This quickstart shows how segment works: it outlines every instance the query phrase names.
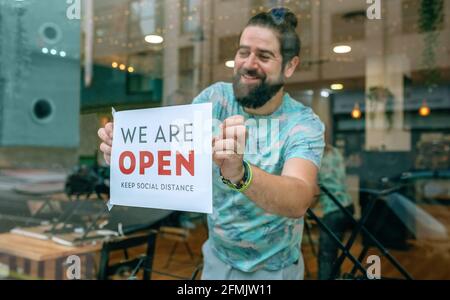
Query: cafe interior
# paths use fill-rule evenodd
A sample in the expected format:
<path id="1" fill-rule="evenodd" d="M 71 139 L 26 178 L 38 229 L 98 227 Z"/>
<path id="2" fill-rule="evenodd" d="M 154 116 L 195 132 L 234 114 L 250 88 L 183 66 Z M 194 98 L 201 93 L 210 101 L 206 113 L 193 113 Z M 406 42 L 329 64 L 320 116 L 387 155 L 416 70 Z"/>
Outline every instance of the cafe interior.
<path id="1" fill-rule="evenodd" d="M 367 2 L 362 0 L 84 0 L 74 1 L 0 0 L 0 279 L 91 280 L 192 280 L 200 280 L 202 270 L 202 245 L 208 238 L 207 215 L 203 213 L 120 206 L 108 207 L 110 170 L 99 150 L 98 129 L 112 120 L 112 107 L 117 111 L 189 104 L 201 91 L 216 82 L 231 82 L 240 33 L 251 16 L 278 6 L 288 7 L 298 18 L 297 32 L 302 42 L 300 63 L 292 77 L 285 82 L 285 89 L 292 98 L 313 109 L 327 128 L 327 142 L 341 154 L 345 176 L 345 188 L 353 209 L 351 214 L 345 207 L 339 207 L 349 224 L 341 239 L 333 241 L 339 249 L 329 279 L 373 279 L 369 269 L 377 258 L 382 279 L 450 279 L 450 0 L 396 0 Z M 305 215 L 301 248 L 305 267 L 304 279 L 319 280 L 319 251 L 323 229 L 324 208 L 319 200 Z M 334 202 L 336 197 L 321 189 Z"/>

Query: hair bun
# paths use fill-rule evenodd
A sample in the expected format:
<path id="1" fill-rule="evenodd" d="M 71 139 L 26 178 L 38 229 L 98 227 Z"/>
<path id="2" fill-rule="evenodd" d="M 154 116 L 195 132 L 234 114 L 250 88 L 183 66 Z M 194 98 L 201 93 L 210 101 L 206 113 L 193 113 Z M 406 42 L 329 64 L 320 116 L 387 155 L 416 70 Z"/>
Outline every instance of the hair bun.
<path id="1" fill-rule="evenodd" d="M 295 29 L 297 27 L 298 23 L 297 17 L 295 15 L 290 9 L 283 7 L 279 7 L 275 8 L 272 8 L 269 12 L 269 13 L 277 24 L 280 25 L 283 23 Z"/>

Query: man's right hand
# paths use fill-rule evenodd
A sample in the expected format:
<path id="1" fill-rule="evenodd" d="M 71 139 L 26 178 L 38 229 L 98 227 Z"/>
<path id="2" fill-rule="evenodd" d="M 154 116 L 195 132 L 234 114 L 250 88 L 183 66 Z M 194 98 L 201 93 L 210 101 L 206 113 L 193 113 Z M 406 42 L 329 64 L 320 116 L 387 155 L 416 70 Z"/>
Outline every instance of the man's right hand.
<path id="1" fill-rule="evenodd" d="M 112 145 L 113 135 L 113 124 L 114 123 L 110 122 L 106 124 L 104 128 L 100 128 L 98 131 L 98 135 L 102 141 L 102 142 L 99 148 L 103 152 L 105 161 L 108 165 L 110 164 L 111 156 Z"/>

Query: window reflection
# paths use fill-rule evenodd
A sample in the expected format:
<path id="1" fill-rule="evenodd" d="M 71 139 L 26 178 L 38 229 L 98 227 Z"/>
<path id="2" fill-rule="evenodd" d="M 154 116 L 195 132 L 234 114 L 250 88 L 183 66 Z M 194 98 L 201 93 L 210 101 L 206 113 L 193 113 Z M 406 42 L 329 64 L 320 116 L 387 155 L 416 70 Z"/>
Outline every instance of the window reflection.
<path id="1" fill-rule="evenodd" d="M 92 24 L 83 12 L 81 20 L 70 20 L 65 16 L 66 1 L 52 0 L 52 5 L 43 5 L 41 1 L 0 1 L 0 243 L 3 235 L 16 227 L 47 224 L 63 210 L 65 203 L 57 209 L 45 208 L 43 217 L 39 218 L 39 197 L 26 197 L 14 190 L 38 181 L 40 177 L 54 179 L 59 185 L 56 197 L 64 198 L 64 182 L 75 166 L 105 167 L 103 157 L 98 152 L 97 128 L 112 120 L 111 106 L 118 110 L 188 104 L 205 88 L 219 81 L 230 82 L 234 71 L 234 61 L 241 31 L 251 16 L 278 6 L 286 6 L 296 14 L 299 22 L 297 30 L 302 42 L 300 65 L 284 87 L 293 98 L 314 110 L 330 132 L 330 144 L 342 155 L 347 189 L 352 200 L 356 219 L 360 220 L 370 201 L 367 190 L 384 190 L 401 186 L 395 193 L 380 197 L 369 220 L 369 228 L 416 279 L 450 279 L 448 251 L 450 223 L 450 187 L 448 173 L 450 166 L 450 3 L 446 1 L 398 0 L 382 1 L 381 19 L 368 19 L 366 1 L 304 0 L 97 0 L 93 1 Z M 317 261 L 310 246 L 318 242 L 318 227 L 311 219 L 305 219 L 311 223 L 311 235 L 303 238 L 304 257 L 312 279 L 317 278 Z M 356 241 L 356 252 L 373 243 L 360 236 Z M 383 260 L 383 267 L 389 276 L 397 277 L 395 269 Z M 85 73 L 92 73 L 89 85 L 83 80 Z M 0 263 L 5 264 L 9 261 L 0 250 Z M 324 208 L 319 205 L 314 208 L 319 217 Z M 205 232 L 200 232 L 198 240 L 206 239 Z M 380 254 L 371 248 L 368 253 Z"/>

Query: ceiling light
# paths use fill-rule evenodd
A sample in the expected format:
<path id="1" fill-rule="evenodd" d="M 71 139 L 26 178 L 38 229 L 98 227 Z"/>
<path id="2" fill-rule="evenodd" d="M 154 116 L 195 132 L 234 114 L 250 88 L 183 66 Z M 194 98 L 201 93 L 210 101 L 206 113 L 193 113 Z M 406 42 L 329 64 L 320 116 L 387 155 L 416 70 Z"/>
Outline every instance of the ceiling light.
<path id="1" fill-rule="evenodd" d="M 344 88 L 343 84 L 337 83 L 336 84 L 332 84 L 331 87 L 332 90 L 342 90 Z"/>
<path id="2" fill-rule="evenodd" d="M 431 111 L 429 107 L 426 102 L 426 100 L 423 100 L 421 107 L 419 109 L 419 115 L 423 117 L 426 117 L 430 115 Z"/>
<path id="3" fill-rule="evenodd" d="M 234 60 L 230 60 L 225 63 L 226 67 L 230 68 L 234 68 L 235 64 Z"/>
<path id="4" fill-rule="evenodd" d="M 128 66 L 128 71 L 129 73 L 133 73 L 134 72 L 134 68 L 130 66 L 129 68 Z"/>
<path id="5" fill-rule="evenodd" d="M 113 68 L 117 68 L 118 67 L 118 63 L 117 62 L 113 62 L 112 65 Z"/>
<path id="6" fill-rule="evenodd" d="M 50 54 L 55 55 L 57 54 L 57 51 L 55 49 L 51 49 L 50 52 Z"/>
<path id="7" fill-rule="evenodd" d="M 46 54 L 50 53 L 49 52 L 48 48 L 42 48 L 42 53 Z"/>
<path id="8" fill-rule="evenodd" d="M 158 35 L 148 35 L 145 37 L 145 41 L 151 44 L 160 44 L 164 41 L 163 37 L 162 37 Z"/>
<path id="9" fill-rule="evenodd" d="M 333 48 L 333 52 L 334 52 L 338 54 L 343 54 L 348 53 L 352 51 L 352 48 L 350 46 L 346 45 L 338 45 Z"/>
<path id="10" fill-rule="evenodd" d="M 125 70 L 126 68 L 127 67 L 123 64 L 120 64 L 119 69 L 121 70 Z"/>
<path id="11" fill-rule="evenodd" d="M 351 113 L 352 118 L 356 119 L 360 119 L 362 115 L 359 105 L 359 103 L 355 103 L 354 107 Z"/>
<path id="12" fill-rule="evenodd" d="M 326 98 L 328 98 L 330 94 L 327 90 L 322 90 L 320 94 L 321 94 L 321 97 Z"/>
<path id="13" fill-rule="evenodd" d="M 66 52 L 64 51 L 60 51 L 60 53 L 59 53 L 61 57 L 66 57 Z"/>

